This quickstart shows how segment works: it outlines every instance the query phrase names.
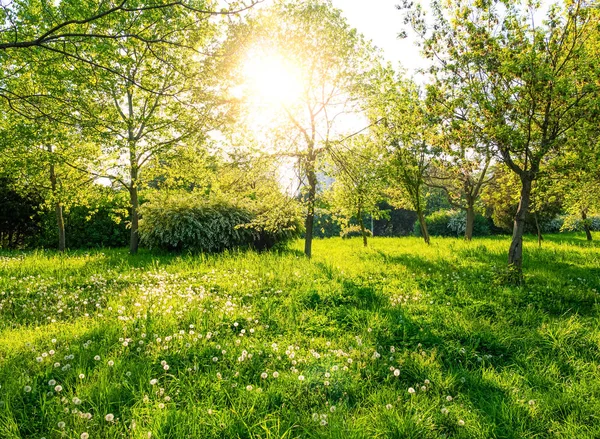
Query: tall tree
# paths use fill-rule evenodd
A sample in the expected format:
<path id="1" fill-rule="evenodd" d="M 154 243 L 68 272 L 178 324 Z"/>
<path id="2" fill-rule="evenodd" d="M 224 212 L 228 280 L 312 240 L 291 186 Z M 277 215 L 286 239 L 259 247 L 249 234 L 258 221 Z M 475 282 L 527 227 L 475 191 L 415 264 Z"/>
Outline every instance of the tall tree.
<path id="1" fill-rule="evenodd" d="M 330 1 L 311 0 L 307 1 L 280 1 L 255 20 L 254 37 L 247 42 L 250 51 L 269 51 L 284 63 L 294 67 L 297 76 L 289 86 L 298 88 L 297 95 L 288 101 L 275 103 L 277 114 L 275 123 L 285 127 L 283 136 L 275 140 L 277 144 L 275 154 L 295 159 L 303 185 L 306 210 L 305 225 L 306 229 L 304 251 L 307 257 L 311 258 L 315 209 L 318 193 L 318 179 L 319 165 L 339 145 L 335 142 L 358 130 L 348 120 L 368 125 L 365 120 L 348 115 L 360 113 L 358 84 L 363 82 L 365 74 L 372 66 L 375 58 L 373 50 L 360 34 L 349 26 L 339 10 L 333 8 Z M 284 94 L 287 90 L 278 90 Z"/>
<path id="2" fill-rule="evenodd" d="M 119 183 L 128 191 L 130 200 L 130 253 L 136 254 L 139 244 L 139 192 L 144 183 L 141 173 L 146 166 L 158 157 L 184 145 L 201 142 L 208 129 L 208 122 L 215 116 L 213 104 L 208 100 L 209 90 L 214 80 L 210 66 L 214 59 L 211 44 L 214 37 L 214 24 L 205 23 L 202 27 L 196 27 L 196 20 L 176 9 L 145 11 L 146 17 L 125 17 L 109 25 L 131 29 L 134 33 L 151 23 L 156 25 L 158 33 L 167 33 L 176 21 L 179 30 L 170 36 L 170 44 L 158 47 L 151 46 L 138 39 L 117 40 L 96 49 L 100 61 L 114 64 L 113 71 L 96 72 L 91 70 L 79 72 L 80 76 L 89 77 L 89 81 L 81 80 L 78 85 L 88 98 L 80 106 L 83 117 L 86 121 L 86 133 L 100 145 L 99 160 L 90 171 L 95 176 L 107 178 Z M 209 52 L 199 55 L 201 49 L 205 49 Z"/>

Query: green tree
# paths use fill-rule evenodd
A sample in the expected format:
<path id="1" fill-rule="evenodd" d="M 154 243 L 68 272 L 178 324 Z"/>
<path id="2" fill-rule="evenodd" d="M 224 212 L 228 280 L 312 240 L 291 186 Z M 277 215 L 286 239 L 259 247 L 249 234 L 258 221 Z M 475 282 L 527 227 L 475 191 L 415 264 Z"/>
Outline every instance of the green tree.
<path id="1" fill-rule="evenodd" d="M 364 222 L 364 216 L 368 215 L 374 219 L 378 219 L 382 213 L 379 208 L 384 196 L 383 157 L 369 135 L 363 134 L 349 139 L 343 146 L 331 152 L 334 170 L 335 179 L 329 191 L 327 198 L 334 216 L 344 229 L 349 229 L 351 220 L 355 218 L 358 223 L 364 246 L 368 245 L 368 236 Z"/>
<path id="2" fill-rule="evenodd" d="M 0 144 L 3 153 L 0 157 L 0 168 L 5 175 L 13 180 L 15 189 L 23 194 L 38 193 L 43 202 L 44 207 L 54 210 L 58 235 L 58 248 L 62 253 L 66 248 L 66 235 L 64 217 L 64 211 L 72 206 L 85 204 L 89 193 L 88 188 L 92 181 L 89 175 L 78 170 L 83 169 L 89 164 L 85 157 L 93 153 L 89 145 L 81 141 L 81 131 L 65 125 L 56 126 L 44 118 L 33 121 L 21 117 L 5 127 Z"/>
<path id="3" fill-rule="evenodd" d="M 446 194 L 451 205 L 466 212 L 465 240 L 471 241 L 473 232 L 476 210 L 476 204 L 485 186 L 489 184 L 493 178 L 490 169 L 492 158 L 489 152 L 480 153 L 476 150 L 459 148 L 446 155 L 442 155 L 431 165 L 427 178 L 427 186 L 441 188 Z"/>
<path id="4" fill-rule="evenodd" d="M 7 104 L 10 111 L 29 117 L 42 115 L 51 116 L 57 121 L 61 115 L 70 120 L 71 100 L 78 96 L 33 89 L 27 85 L 30 75 L 36 72 L 43 66 L 49 75 L 58 75 L 67 70 L 85 66 L 119 76 L 123 74 L 111 57 L 99 57 L 115 42 L 135 40 L 152 51 L 169 46 L 178 46 L 181 42 L 181 35 L 195 29 L 206 27 L 211 15 L 234 15 L 255 5 L 258 1 L 228 1 L 223 8 L 217 9 L 217 2 L 210 0 L 152 0 L 148 1 L 132 0 L 122 0 L 97 2 L 74 0 L 49 1 L 35 0 L 21 0 L 0 5 L 0 97 Z M 56 105 L 62 106 L 62 114 L 58 114 Z M 141 24 L 133 28 L 130 23 Z"/>
<path id="5" fill-rule="evenodd" d="M 426 192 L 426 180 L 432 160 L 438 149 L 437 120 L 428 110 L 420 89 L 416 84 L 400 77 L 387 69 L 382 72 L 376 87 L 380 91 L 373 95 L 373 103 L 370 110 L 370 116 L 374 123 L 373 129 L 380 147 L 388 157 L 389 169 L 388 175 L 390 187 L 389 194 L 395 207 L 407 207 L 416 211 L 422 236 L 426 244 L 431 243 L 425 220 Z"/>
<path id="6" fill-rule="evenodd" d="M 88 98 L 79 106 L 87 122 L 86 133 L 100 148 L 97 161 L 91 173 L 115 181 L 128 191 L 130 198 L 130 253 L 136 253 L 139 246 L 139 190 L 157 174 L 143 178 L 142 172 L 149 164 L 166 163 L 163 159 L 173 157 L 172 152 L 190 145 L 201 144 L 216 113 L 212 102 L 208 98 L 215 79 L 210 64 L 216 60 L 208 46 L 214 42 L 215 28 L 207 24 L 195 29 L 196 19 L 176 9 L 156 11 L 146 11 L 147 17 L 123 16 L 119 22 L 110 24 L 140 32 L 150 23 L 156 26 L 159 33 L 167 33 L 174 23 L 186 32 L 175 32 L 170 35 L 170 44 L 158 47 L 151 46 L 138 39 L 117 40 L 103 46 L 98 56 L 100 61 L 114 64 L 113 71 L 96 73 L 91 70 L 80 72 L 88 81 L 83 80 L 77 85 Z M 203 48 L 209 50 L 196 62 L 192 61 Z M 163 166 L 162 171 L 167 174 L 168 170 Z"/>
<path id="7" fill-rule="evenodd" d="M 359 114 L 361 93 L 359 85 L 363 83 L 366 72 L 372 68 L 375 56 L 372 48 L 357 31 L 349 26 L 339 10 L 333 8 L 330 1 L 296 1 L 280 1 L 266 11 L 254 23 L 254 37 L 248 41 L 249 51 L 254 47 L 271 50 L 285 62 L 296 67 L 298 74 L 299 96 L 293 101 L 278 104 L 276 124 L 280 129 L 272 128 L 270 133 L 265 133 L 277 144 L 274 154 L 295 159 L 303 185 L 306 210 L 305 223 L 306 230 L 304 251 L 307 257 L 311 257 L 315 209 L 318 193 L 318 180 L 319 164 L 325 162 L 330 152 L 339 146 L 336 141 L 357 130 L 347 122 L 353 117 L 348 114 Z"/>

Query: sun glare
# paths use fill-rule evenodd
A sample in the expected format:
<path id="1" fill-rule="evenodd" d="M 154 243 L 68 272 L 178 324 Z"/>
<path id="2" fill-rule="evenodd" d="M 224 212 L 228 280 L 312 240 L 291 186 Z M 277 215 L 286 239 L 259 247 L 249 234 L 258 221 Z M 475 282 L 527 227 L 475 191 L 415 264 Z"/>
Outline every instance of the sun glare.
<path id="1" fill-rule="evenodd" d="M 301 78 L 298 69 L 278 54 L 262 53 L 250 53 L 243 67 L 243 72 L 245 83 L 245 94 L 254 107 L 266 106 L 275 111 L 280 111 L 282 107 L 286 107 L 292 105 L 300 98 L 302 90 Z"/>

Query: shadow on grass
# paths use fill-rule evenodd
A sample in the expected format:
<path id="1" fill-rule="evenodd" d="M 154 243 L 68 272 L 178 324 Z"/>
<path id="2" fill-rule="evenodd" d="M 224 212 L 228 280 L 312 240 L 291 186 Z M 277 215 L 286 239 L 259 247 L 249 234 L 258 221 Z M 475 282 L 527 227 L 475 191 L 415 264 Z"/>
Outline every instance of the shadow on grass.
<path id="1" fill-rule="evenodd" d="M 549 382 L 545 375 L 549 370 L 556 371 L 565 379 L 579 375 L 579 362 L 597 363 L 600 359 L 600 350 L 591 340 L 580 336 L 572 319 L 597 317 L 596 296 L 589 288 L 585 293 L 578 288 L 560 289 L 565 279 L 587 279 L 587 286 L 597 286 L 596 270 L 575 264 L 548 261 L 534 268 L 529 283 L 534 284 L 540 278 L 551 277 L 554 290 L 545 283 L 539 289 L 498 286 L 494 284 L 494 275 L 487 267 L 500 263 L 500 256 L 488 252 L 476 264 L 469 261 L 476 255 L 470 250 L 456 256 L 458 261 L 466 259 L 467 264 L 429 259 L 414 255 L 389 255 L 377 251 L 370 257 L 382 259 L 385 266 L 402 265 L 410 272 L 419 274 L 416 280 L 423 289 L 441 283 L 446 275 L 445 285 L 433 290 L 431 296 L 436 301 L 450 297 L 456 299 L 446 313 L 443 303 L 424 318 L 418 318 L 411 307 L 393 306 L 381 292 L 381 285 L 368 285 L 333 272 L 330 266 L 322 267 L 325 275 L 341 284 L 341 295 L 348 300 L 328 304 L 336 307 L 328 313 L 337 325 L 352 331 L 359 330 L 376 313 L 387 326 L 373 329 L 377 345 L 387 349 L 390 345 L 408 352 L 436 352 L 435 366 L 462 396 L 477 413 L 492 437 L 516 438 L 546 434 L 550 425 L 538 417 L 527 401 L 515 398 L 514 386 L 508 376 L 513 376 L 527 390 L 527 383 L 547 383 L 546 391 L 553 396 L 546 402 L 555 419 L 586 424 L 594 416 L 592 408 L 582 408 L 560 381 Z M 434 370 L 415 360 L 409 354 L 402 365 L 402 378 L 407 387 L 423 381 L 434 374 Z M 536 357 L 537 367 L 531 364 L 532 355 Z M 537 392 L 533 386 L 529 392 Z"/>

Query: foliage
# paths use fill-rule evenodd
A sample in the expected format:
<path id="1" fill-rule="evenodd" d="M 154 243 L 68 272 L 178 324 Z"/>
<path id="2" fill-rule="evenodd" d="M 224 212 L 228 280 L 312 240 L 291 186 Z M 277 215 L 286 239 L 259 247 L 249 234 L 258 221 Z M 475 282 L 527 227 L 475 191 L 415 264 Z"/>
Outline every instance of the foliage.
<path id="1" fill-rule="evenodd" d="M 452 0 L 447 2 L 433 2 L 434 23 L 426 19 L 422 8 L 405 1 L 411 12 L 407 18 L 420 35 L 425 55 L 432 61 L 430 72 L 436 86 L 429 89 L 436 94 L 433 100 L 447 107 L 462 120 L 468 122 L 471 131 L 478 133 L 518 178 L 521 187 L 519 205 L 515 218 L 513 238 L 509 251 L 509 265 L 514 265 L 519 272 L 522 266 L 522 238 L 529 209 L 532 182 L 537 180 L 549 160 L 564 150 L 570 136 L 586 126 L 598 105 L 598 83 L 597 42 L 598 16 L 586 0 L 574 0 L 550 6 L 543 23 L 530 19 L 542 7 L 539 2 L 501 2 L 466 2 Z"/>
<path id="2" fill-rule="evenodd" d="M 75 205 L 66 210 L 64 216 L 66 235 L 66 246 L 70 249 L 125 247 L 128 243 L 129 233 L 127 222 L 129 216 L 126 199 L 122 193 L 113 194 L 111 188 L 96 188 L 94 197 L 88 204 Z M 40 225 L 37 233 L 28 237 L 27 243 L 30 248 L 57 248 L 57 237 L 56 218 L 53 212 L 46 210 L 40 214 Z"/>
<path id="3" fill-rule="evenodd" d="M 383 202 L 385 203 L 380 204 L 380 210 L 385 213 L 385 217 L 374 221 L 374 231 L 375 236 L 397 237 L 402 236 L 409 236 L 413 234 L 414 226 L 417 220 L 417 216 L 416 212 L 410 210 L 393 208 L 390 204 Z"/>
<path id="4" fill-rule="evenodd" d="M 372 237 L 372 232 L 368 229 L 363 230 L 360 226 L 356 225 L 348 225 L 343 227 L 341 231 L 340 235 L 342 239 L 347 239 L 355 237 L 362 237 L 364 232 L 367 237 Z"/>
<path id="5" fill-rule="evenodd" d="M 313 236 L 317 238 L 322 238 L 339 237 L 341 233 L 342 229 L 340 225 L 329 212 L 327 209 L 317 208 L 315 211 L 315 218 L 313 232 Z"/>
<path id="6" fill-rule="evenodd" d="M 558 217 L 552 225 L 555 228 L 557 224 L 563 223 L 560 226 L 559 231 L 585 231 L 585 224 L 592 231 L 600 231 L 600 215 L 588 216 L 585 220 L 579 215 L 567 215 L 563 217 Z"/>
<path id="7" fill-rule="evenodd" d="M 32 235 L 37 231 L 38 225 L 37 212 L 40 202 L 39 198 L 32 193 L 26 194 L 21 194 L 15 190 L 10 179 L 6 178 L 0 178 L 0 248 L 16 248 L 24 246 L 28 237 Z"/>
<path id="8" fill-rule="evenodd" d="M 384 199 L 385 181 L 385 166 L 381 156 L 378 152 L 377 147 L 367 135 L 358 135 L 348 140 L 344 150 L 332 153 L 333 165 L 338 170 L 333 174 L 337 176 L 326 196 L 335 220 L 340 223 L 342 230 L 342 236 L 346 236 L 353 220 L 357 223 L 358 228 L 362 231 L 364 245 L 367 246 L 367 235 L 364 220 L 366 214 L 373 219 L 378 219 L 383 214 L 379 209 L 379 203 Z"/>
<path id="9" fill-rule="evenodd" d="M 172 195 L 168 198 L 158 197 L 142 206 L 141 211 L 143 218 L 140 225 L 141 242 L 148 247 L 170 250 L 213 253 L 231 249 L 244 248 L 268 249 L 279 243 L 283 243 L 300 235 L 301 223 L 292 201 L 280 197 L 278 205 L 256 203 L 248 200 L 234 201 L 215 196 L 207 199 L 192 193 Z"/>
<path id="10" fill-rule="evenodd" d="M 311 0 L 294 0 L 290 1 L 277 1 L 251 21 L 252 33 L 251 37 L 244 35 L 240 42 L 247 50 L 247 54 L 257 56 L 275 54 L 286 64 L 298 69 L 299 94 L 290 102 L 263 102 L 270 110 L 270 117 L 262 116 L 259 120 L 244 120 L 255 130 L 262 130 L 264 149 L 295 160 L 302 187 L 305 207 L 305 254 L 310 258 L 318 192 L 318 180 L 319 166 L 327 158 L 338 157 L 340 139 L 353 134 L 353 126 L 346 122 L 361 111 L 360 103 L 364 102 L 365 92 L 363 87 L 367 73 L 377 65 L 378 59 L 372 46 L 363 36 L 350 26 L 339 10 L 333 7 L 331 1 Z M 251 119 L 254 111 L 260 105 L 247 111 Z"/>
<path id="11" fill-rule="evenodd" d="M 388 69 L 382 69 L 375 86 L 380 92 L 374 95 L 368 115 L 375 125 L 373 129 L 376 142 L 384 153 L 388 164 L 387 193 L 390 203 L 396 207 L 409 208 L 417 212 L 421 233 L 426 243 L 430 242 L 424 217 L 427 193 L 425 183 L 426 175 L 431 161 L 437 150 L 437 134 L 434 114 L 430 113 L 424 101 L 420 87 L 412 81 L 405 80 Z"/>

